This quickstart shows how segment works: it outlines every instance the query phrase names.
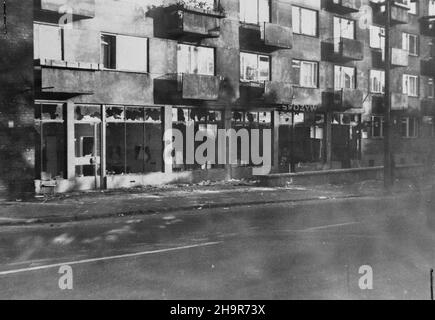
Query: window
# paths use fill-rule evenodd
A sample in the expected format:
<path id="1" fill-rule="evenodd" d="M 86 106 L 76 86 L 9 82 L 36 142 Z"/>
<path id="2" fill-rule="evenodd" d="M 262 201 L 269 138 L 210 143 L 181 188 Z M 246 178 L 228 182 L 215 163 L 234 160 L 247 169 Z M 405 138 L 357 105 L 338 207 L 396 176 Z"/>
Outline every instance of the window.
<path id="1" fill-rule="evenodd" d="M 196 46 L 181 44 L 177 45 L 177 71 L 180 75 L 180 73 L 194 74 L 211 75 L 213 76 L 215 73 L 215 69 L 214 64 L 215 60 L 214 53 L 214 48 Z"/>
<path id="2" fill-rule="evenodd" d="M 270 0 L 240 0 L 240 21 L 246 23 L 259 24 L 265 22 L 270 22 Z"/>
<path id="3" fill-rule="evenodd" d="M 146 72 L 148 68 L 147 50 L 148 43 L 146 38 L 116 35 L 101 34 L 101 62 L 106 69 L 114 69 L 130 71 Z"/>
<path id="4" fill-rule="evenodd" d="M 241 81 L 258 82 L 266 81 L 270 80 L 270 58 L 269 56 L 253 54 L 249 53 L 241 52 L 240 55 L 240 72 L 241 70 L 240 79 Z"/>
<path id="5" fill-rule="evenodd" d="M 63 30 L 57 25 L 52 25 L 34 23 L 34 59 L 44 59 L 63 60 L 63 47 L 62 34 Z"/>
<path id="6" fill-rule="evenodd" d="M 403 80 L 402 93 L 407 95 L 409 96 L 418 97 L 418 76 L 404 74 L 403 76 Z"/>
<path id="7" fill-rule="evenodd" d="M 435 0 L 429 0 L 429 4 L 428 13 L 429 16 L 435 16 Z"/>
<path id="8" fill-rule="evenodd" d="M 65 140 L 66 134 L 64 123 L 63 108 L 63 104 L 35 104 L 35 113 L 37 137 L 37 144 L 35 161 L 37 177 L 44 181 L 56 179 L 56 177 L 65 178 L 66 172 L 66 144 Z"/>
<path id="9" fill-rule="evenodd" d="M 298 60 L 293 60 L 292 68 L 293 68 L 294 79 L 293 80 L 296 85 L 303 87 L 318 88 L 318 63 L 314 62 Z"/>
<path id="10" fill-rule="evenodd" d="M 435 91 L 434 78 L 429 78 L 427 84 L 427 97 L 430 98 L 435 98 Z"/>
<path id="11" fill-rule="evenodd" d="M 385 72 L 381 70 L 370 70 L 370 91 L 373 93 L 384 93 L 385 87 Z"/>
<path id="12" fill-rule="evenodd" d="M 417 56 L 418 54 L 418 36 L 416 35 L 411 34 L 407 33 L 402 33 L 402 49 L 407 50 L 409 53 L 409 55 Z"/>
<path id="13" fill-rule="evenodd" d="M 293 32 L 300 34 L 312 36 L 317 36 L 318 22 L 318 15 L 317 11 L 294 6 L 292 8 L 292 16 Z"/>
<path id="14" fill-rule="evenodd" d="M 370 28 L 370 47 L 372 48 L 385 50 L 385 28 L 371 25 Z"/>
<path id="15" fill-rule="evenodd" d="M 417 6 L 418 0 L 402 0 L 403 4 L 409 8 L 409 11 L 407 11 L 411 14 L 413 14 L 417 15 L 418 13 L 418 8 Z"/>
<path id="16" fill-rule="evenodd" d="M 338 66 L 334 66 L 334 84 L 335 90 L 346 89 L 355 89 L 356 85 L 355 68 L 350 67 Z"/>
<path id="17" fill-rule="evenodd" d="M 384 137 L 384 123 L 385 125 L 384 117 L 382 116 L 372 116 L 371 119 L 371 134 L 372 138 L 380 138 Z"/>
<path id="18" fill-rule="evenodd" d="M 418 119 L 414 117 L 405 117 L 401 119 L 401 136 L 405 138 L 414 138 L 418 136 Z"/>
<path id="19" fill-rule="evenodd" d="M 115 106 L 106 106 L 105 110 L 106 114 L 106 166 L 107 174 L 111 175 L 116 174 L 133 174 L 162 171 L 162 145 L 161 108 L 155 108 L 133 107 Z"/>
<path id="20" fill-rule="evenodd" d="M 196 153 L 197 148 L 204 142 L 206 138 L 201 141 L 195 141 L 193 145 L 194 150 L 188 150 L 189 138 L 187 133 L 189 129 L 189 127 L 193 129 L 193 135 L 203 132 L 205 137 L 206 135 L 211 142 L 213 139 L 216 146 L 216 150 L 219 150 L 218 130 L 224 128 L 222 111 L 206 110 L 202 108 L 194 108 L 190 109 L 184 108 L 174 108 L 172 110 L 172 128 L 177 129 L 182 133 L 181 141 L 183 145 L 179 145 L 177 150 L 174 150 L 172 154 L 173 167 L 174 171 L 184 171 L 198 169 L 205 169 L 220 168 L 223 166 L 219 163 L 218 152 L 214 152 L 214 158 L 212 153 L 208 154 L 208 152 L 202 155 L 207 158 L 204 162 L 198 163 L 194 157 L 189 158 L 188 152 Z"/>
<path id="21" fill-rule="evenodd" d="M 435 135 L 435 118 L 432 116 L 423 116 L 422 120 L 421 129 L 421 136 L 426 137 L 434 137 Z"/>
<path id="22" fill-rule="evenodd" d="M 249 140 L 251 129 L 259 129 L 259 145 L 257 145 L 259 152 L 265 152 L 263 144 L 263 129 L 270 129 L 272 124 L 272 116 L 271 112 L 254 112 L 232 111 L 232 126 L 237 132 L 241 132 L 245 131 L 248 135 L 247 137 Z M 251 156 L 253 153 L 251 149 L 252 145 L 241 138 L 237 138 L 237 164 L 245 166 L 254 166 L 253 160 Z M 238 130 L 245 129 L 242 131 Z"/>

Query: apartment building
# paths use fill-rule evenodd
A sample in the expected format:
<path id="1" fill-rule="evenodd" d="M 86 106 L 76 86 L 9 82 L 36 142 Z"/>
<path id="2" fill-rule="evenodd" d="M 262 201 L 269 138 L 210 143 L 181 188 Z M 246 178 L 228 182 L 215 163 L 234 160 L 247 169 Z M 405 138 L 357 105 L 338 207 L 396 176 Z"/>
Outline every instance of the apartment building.
<path id="1" fill-rule="evenodd" d="M 0 189 L 6 197 L 20 193 L 98 189 L 248 177 L 252 174 L 253 162 L 249 159 L 239 159 L 238 163 L 222 165 L 214 161 L 204 164 L 170 163 L 163 161 L 163 151 L 172 141 L 163 137 L 165 131 L 175 128 L 184 133 L 189 125 L 212 136 L 220 129 L 272 129 L 272 172 L 297 172 L 383 165 L 383 121 L 385 78 L 385 8 L 381 1 L 357 0 L 86 0 L 23 0 L 6 1 L 4 22 L 0 30 Z M 393 3 L 391 40 L 392 50 L 392 99 L 396 163 L 421 163 L 431 160 L 434 148 L 435 0 L 403 1 Z M 182 160 L 189 156 L 184 152 L 174 155 Z"/>

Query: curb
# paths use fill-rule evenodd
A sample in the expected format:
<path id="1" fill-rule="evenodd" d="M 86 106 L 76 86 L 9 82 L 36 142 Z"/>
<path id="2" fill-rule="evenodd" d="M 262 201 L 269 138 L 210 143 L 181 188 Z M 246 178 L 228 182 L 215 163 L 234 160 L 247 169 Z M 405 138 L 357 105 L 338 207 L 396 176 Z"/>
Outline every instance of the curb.
<path id="1" fill-rule="evenodd" d="M 365 198 L 374 197 L 374 195 L 360 195 L 352 194 L 348 195 L 335 197 L 314 197 L 299 199 L 267 200 L 263 200 L 247 202 L 241 202 L 229 204 L 227 203 L 212 203 L 201 205 L 196 205 L 181 207 L 175 207 L 165 208 L 157 210 L 153 209 L 143 210 L 135 210 L 115 213 L 71 216 L 47 216 L 39 218 L 34 218 L 11 220 L 2 222 L 0 220 L 0 226 L 25 226 L 41 224 L 76 222 L 101 219 L 110 218 L 136 216 L 146 215 L 161 214 L 172 212 L 182 212 L 194 210 L 212 209 L 238 207 L 253 205 L 278 204 L 283 203 L 296 203 L 314 201 L 342 200 L 349 199 Z"/>

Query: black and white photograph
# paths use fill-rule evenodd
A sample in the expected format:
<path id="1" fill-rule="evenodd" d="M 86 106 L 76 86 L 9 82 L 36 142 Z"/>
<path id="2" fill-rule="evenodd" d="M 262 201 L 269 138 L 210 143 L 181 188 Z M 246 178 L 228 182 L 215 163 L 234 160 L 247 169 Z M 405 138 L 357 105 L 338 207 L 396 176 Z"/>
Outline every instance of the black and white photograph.
<path id="1" fill-rule="evenodd" d="M 120 300 L 163 301 L 158 319 L 218 319 L 228 315 L 235 319 L 277 319 L 267 301 L 335 300 L 433 300 L 435 259 L 435 0 L 0 0 L 0 300 Z"/>

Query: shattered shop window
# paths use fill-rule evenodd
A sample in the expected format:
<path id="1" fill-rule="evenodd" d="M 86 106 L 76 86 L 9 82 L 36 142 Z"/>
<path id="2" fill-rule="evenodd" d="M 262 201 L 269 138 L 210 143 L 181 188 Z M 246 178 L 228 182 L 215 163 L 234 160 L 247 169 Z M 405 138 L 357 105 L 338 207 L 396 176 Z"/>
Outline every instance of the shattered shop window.
<path id="1" fill-rule="evenodd" d="M 150 172 L 157 172 L 162 170 L 162 139 L 163 135 L 161 122 L 162 116 L 162 112 L 161 108 L 152 108 L 121 106 L 106 106 L 106 158 L 107 174 L 111 175 L 134 174 L 138 174 Z"/>
<path id="2" fill-rule="evenodd" d="M 35 125 L 37 133 L 37 145 L 35 155 L 36 178 L 46 181 L 53 180 L 57 178 L 65 178 L 66 172 L 66 143 L 65 139 L 66 135 L 63 113 L 63 105 L 54 103 L 52 104 L 41 104 L 37 103 L 35 106 Z"/>

